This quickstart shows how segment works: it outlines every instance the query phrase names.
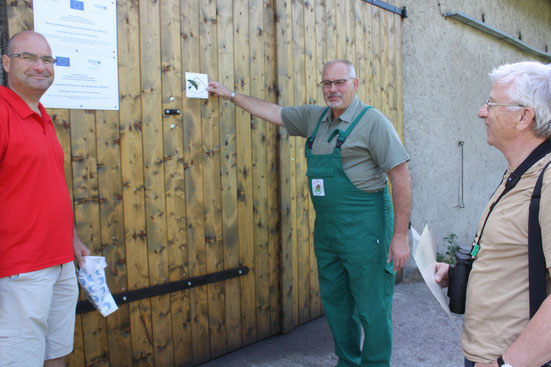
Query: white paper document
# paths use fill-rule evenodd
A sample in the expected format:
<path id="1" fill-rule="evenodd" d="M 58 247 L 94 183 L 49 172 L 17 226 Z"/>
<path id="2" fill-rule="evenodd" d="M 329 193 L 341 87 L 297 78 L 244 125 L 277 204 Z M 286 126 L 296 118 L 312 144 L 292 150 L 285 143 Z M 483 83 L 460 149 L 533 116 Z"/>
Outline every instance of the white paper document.
<path id="1" fill-rule="evenodd" d="M 413 246 L 413 256 L 420 272 L 424 280 L 431 292 L 448 315 L 454 326 L 459 332 L 459 330 L 452 317 L 446 297 L 442 288 L 435 281 L 434 277 L 436 262 L 436 246 L 428 226 L 424 227 L 421 237 L 413 227 L 411 228 L 414 245 Z"/>
<path id="2" fill-rule="evenodd" d="M 185 73 L 186 85 L 186 98 L 197 98 L 208 99 L 208 89 L 207 91 L 208 83 L 208 74 L 202 74 L 187 72 Z"/>
<path id="3" fill-rule="evenodd" d="M 116 6 L 116 2 L 111 0 L 33 0 L 34 30 L 43 34 L 49 42 L 54 56 L 57 60 L 55 67 L 55 79 L 53 84 L 40 100 L 45 107 L 54 108 L 107 110 L 119 110 L 118 69 Z"/>

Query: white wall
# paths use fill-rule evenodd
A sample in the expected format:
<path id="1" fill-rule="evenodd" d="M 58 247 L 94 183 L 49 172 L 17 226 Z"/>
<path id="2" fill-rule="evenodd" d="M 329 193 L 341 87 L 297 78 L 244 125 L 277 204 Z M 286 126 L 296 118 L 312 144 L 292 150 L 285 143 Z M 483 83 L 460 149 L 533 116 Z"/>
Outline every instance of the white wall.
<path id="1" fill-rule="evenodd" d="M 491 85 L 487 74 L 495 67 L 503 64 L 536 58 L 520 50 L 453 19 L 442 17 L 446 13 L 459 11 L 479 20 L 484 16 L 485 23 L 515 37 L 520 33 L 524 42 L 544 52 L 551 53 L 551 0 L 478 0 L 403 0 L 390 3 L 407 7 L 408 15 L 402 22 L 405 145 L 411 157 L 410 166 L 413 183 L 413 199 L 412 224 L 420 232 L 427 223 L 439 242 L 439 251 L 444 253 L 446 248 L 443 237 L 451 233 L 457 234 L 462 244 L 469 247 L 475 234 L 477 222 L 488 199 L 497 186 L 506 167 L 506 162 L 499 151 L 486 144 L 486 133 L 483 121 L 477 117 L 478 108 L 487 100 Z M 459 179 L 461 170 L 458 141 L 464 141 L 464 208 L 458 208 Z"/>

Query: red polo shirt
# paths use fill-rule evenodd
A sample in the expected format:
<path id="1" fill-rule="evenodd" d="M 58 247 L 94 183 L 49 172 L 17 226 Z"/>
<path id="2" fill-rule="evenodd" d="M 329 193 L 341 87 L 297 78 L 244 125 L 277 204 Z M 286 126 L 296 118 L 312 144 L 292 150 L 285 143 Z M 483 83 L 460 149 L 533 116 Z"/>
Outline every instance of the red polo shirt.
<path id="1" fill-rule="evenodd" d="M 73 234 L 73 213 L 69 194 L 64 175 L 64 156 L 51 119 L 40 103 L 41 116 L 31 110 L 27 104 L 14 92 L 7 88 L 0 86 L 0 277 L 38 270 L 68 262 L 74 259 L 72 240 Z"/>

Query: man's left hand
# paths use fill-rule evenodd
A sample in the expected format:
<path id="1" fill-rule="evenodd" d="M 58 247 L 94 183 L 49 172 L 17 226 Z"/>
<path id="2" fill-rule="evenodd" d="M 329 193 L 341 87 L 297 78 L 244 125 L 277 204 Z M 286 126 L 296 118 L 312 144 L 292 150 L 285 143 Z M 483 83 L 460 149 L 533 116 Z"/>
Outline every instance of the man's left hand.
<path id="1" fill-rule="evenodd" d="M 74 253 L 79 267 L 84 267 L 85 263 L 83 257 L 85 256 L 89 256 L 91 252 L 87 247 L 80 239 L 75 229 L 74 233 L 73 240 Z"/>
<path id="2" fill-rule="evenodd" d="M 395 235 L 392 240 L 389 249 L 388 257 L 387 262 L 394 260 L 394 271 L 398 271 L 400 269 L 404 267 L 408 260 L 410 255 L 409 241 L 407 236 L 399 236 Z"/>

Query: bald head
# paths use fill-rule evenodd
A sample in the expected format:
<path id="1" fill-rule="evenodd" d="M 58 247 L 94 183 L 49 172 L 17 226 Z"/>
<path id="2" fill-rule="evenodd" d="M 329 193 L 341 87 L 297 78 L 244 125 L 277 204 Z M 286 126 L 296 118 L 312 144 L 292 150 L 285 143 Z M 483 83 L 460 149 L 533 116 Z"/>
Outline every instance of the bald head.
<path id="1" fill-rule="evenodd" d="M 17 41 L 19 39 L 22 37 L 36 37 L 41 38 L 47 43 L 49 48 L 49 45 L 45 37 L 41 34 L 37 32 L 26 30 L 27 31 L 22 31 L 15 34 L 10 38 L 7 44 L 6 51 L 7 54 L 13 54 L 14 52 L 14 45 Z"/>

